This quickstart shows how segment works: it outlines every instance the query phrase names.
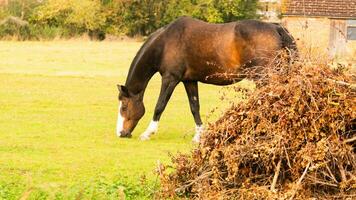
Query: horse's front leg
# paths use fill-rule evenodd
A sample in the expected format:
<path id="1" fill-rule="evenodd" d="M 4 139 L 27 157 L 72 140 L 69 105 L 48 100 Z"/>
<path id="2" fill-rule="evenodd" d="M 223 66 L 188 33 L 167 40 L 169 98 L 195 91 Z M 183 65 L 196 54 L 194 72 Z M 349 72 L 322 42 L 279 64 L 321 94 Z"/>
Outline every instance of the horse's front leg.
<path id="1" fill-rule="evenodd" d="M 158 130 L 158 123 L 162 113 L 164 110 L 175 88 L 179 82 L 178 78 L 177 78 L 173 76 L 169 75 L 167 76 L 163 76 L 162 79 L 161 91 L 160 92 L 159 98 L 156 105 L 153 118 L 145 132 L 140 136 L 141 140 L 148 140 L 152 134 L 156 133 Z"/>
<path id="2" fill-rule="evenodd" d="M 196 132 L 193 138 L 193 141 L 198 143 L 200 140 L 200 135 L 203 130 L 202 121 L 201 122 L 200 111 L 199 97 L 198 90 L 198 83 L 195 81 L 191 81 L 193 82 L 184 82 L 184 84 L 189 101 L 190 107 L 196 126 Z"/>

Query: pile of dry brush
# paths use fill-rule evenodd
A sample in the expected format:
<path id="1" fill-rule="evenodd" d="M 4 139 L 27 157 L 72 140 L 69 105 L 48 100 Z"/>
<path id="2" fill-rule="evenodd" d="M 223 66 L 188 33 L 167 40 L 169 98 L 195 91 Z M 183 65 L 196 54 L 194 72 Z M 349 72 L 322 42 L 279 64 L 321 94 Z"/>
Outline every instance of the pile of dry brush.
<path id="1" fill-rule="evenodd" d="M 257 89 L 250 94 L 246 101 L 234 105 L 215 123 L 209 124 L 203 136 L 201 144 L 189 154 L 182 154 L 172 157 L 172 166 L 159 165 L 158 170 L 161 180 L 161 187 L 160 198 L 224 199 L 307 199 L 311 198 L 326 199 L 356 199 L 356 115 L 355 76 L 340 68 L 332 69 L 325 64 L 318 64 L 307 61 L 297 61 L 292 64 L 283 64 L 273 68 L 267 68 L 263 73 L 267 75 L 263 80 L 263 86 Z"/>

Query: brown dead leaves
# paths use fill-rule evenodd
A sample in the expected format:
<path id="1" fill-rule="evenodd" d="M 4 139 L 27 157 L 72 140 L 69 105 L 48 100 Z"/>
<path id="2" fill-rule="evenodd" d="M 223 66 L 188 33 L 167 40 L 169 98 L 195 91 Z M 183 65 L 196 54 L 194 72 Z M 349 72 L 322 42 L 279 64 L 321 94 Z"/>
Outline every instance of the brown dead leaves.
<path id="1" fill-rule="evenodd" d="M 355 92 L 349 84 L 355 84 L 355 77 L 343 71 L 330 69 L 326 65 L 303 61 L 299 61 L 292 64 L 285 64 L 272 68 L 266 68 L 264 72 L 267 76 L 262 80 L 264 85 L 249 95 L 246 101 L 234 105 L 217 121 L 209 125 L 203 136 L 201 144 L 189 154 L 172 157 L 173 165 L 173 172 L 168 173 L 167 166 L 159 165 L 162 188 L 160 193 L 161 197 L 204 199 L 294 199 L 317 198 L 356 198 L 356 142 L 355 138 L 356 110 Z"/>

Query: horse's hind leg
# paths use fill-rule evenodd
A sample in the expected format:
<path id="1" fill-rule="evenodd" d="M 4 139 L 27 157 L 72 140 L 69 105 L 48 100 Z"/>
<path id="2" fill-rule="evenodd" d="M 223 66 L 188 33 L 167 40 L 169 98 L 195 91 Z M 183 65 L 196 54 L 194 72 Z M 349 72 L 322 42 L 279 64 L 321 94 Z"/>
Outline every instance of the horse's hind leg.
<path id="1" fill-rule="evenodd" d="M 155 109 L 153 119 L 148 127 L 144 133 L 140 136 L 141 140 L 145 140 L 149 139 L 151 134 L 156 133 L 158 130 L 158 123 L 162 113 L 164 110 L 175 88 L 179 82 L 179 81 L 176 77 L 169 75 L 167 76 L 163 76 L 162 78 L 162 82 L 160 94 Z"/>
<path id="2" fill-rule="evenodd" d="M 199 94 L 198 93 L 198 83 L 195 81 L 191 82 L 184 82 L 184 85 L 186 90 L 190 105 L 190 108 L 196 124 L 196 131 L 195 135 L 193 139 L 194 142 L 199 142 L 200 138 L 200 135 L 203 129 L 200 114 Z"/>

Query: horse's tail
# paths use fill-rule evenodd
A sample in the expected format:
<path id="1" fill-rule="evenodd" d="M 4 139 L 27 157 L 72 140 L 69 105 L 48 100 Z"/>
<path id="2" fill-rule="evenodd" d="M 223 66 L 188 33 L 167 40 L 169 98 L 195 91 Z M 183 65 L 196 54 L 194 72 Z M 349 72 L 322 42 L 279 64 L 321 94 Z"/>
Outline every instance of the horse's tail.
<path id="1" fill-rule="evenodd" d="M 293 56 L 298 57 L 298 51 L 295 39 L 293 37 L 285 27 L 284 27 L 280 24 L 275 24 L 277 28 L 277 31 L 280 36 L 282 45 L 282 49 L 283 48 L 290 52 L 290 56 Z"/>

